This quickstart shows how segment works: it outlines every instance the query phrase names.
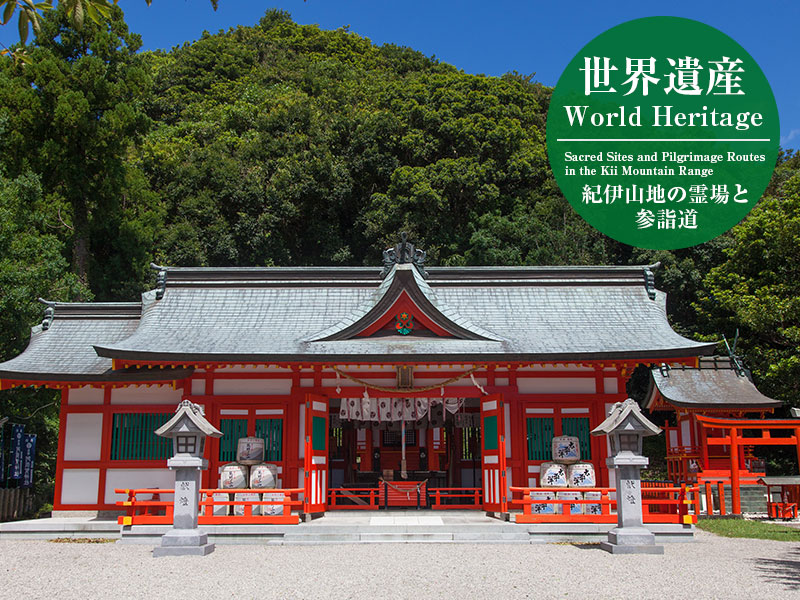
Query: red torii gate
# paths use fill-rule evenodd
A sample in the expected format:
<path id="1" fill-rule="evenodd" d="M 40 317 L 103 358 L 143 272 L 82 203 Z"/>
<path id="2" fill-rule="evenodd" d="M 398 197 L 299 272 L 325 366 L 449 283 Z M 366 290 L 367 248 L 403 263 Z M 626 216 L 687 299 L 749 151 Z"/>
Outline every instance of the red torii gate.
<path id="1" fill-rule="evenodd" d="M 708 464 L 708 446 L 713 445 L 729 446 L 731 482 L 732 514 L 741 514 L 740 485 L 740 471 L 743 461 L 742 446 L 759 445 L 764 446 L 795 445 L 800 469 L 800 419 L 735 419 L 704 416 L 699 414 L 695 417 L 702 426 L 701 434 L 704 441 L 702 448 L 704 464 Z M 760 430 L 760 436 L 752 437 L 746 437 L 742 435 L 745 430 Z M 785 437 L 773 437 L 771 433 L 773 431 L 789 431 L 793 433 Z M 724 434 L 720 437 L 710 436 L 708 429 L 722 429 Z"/>

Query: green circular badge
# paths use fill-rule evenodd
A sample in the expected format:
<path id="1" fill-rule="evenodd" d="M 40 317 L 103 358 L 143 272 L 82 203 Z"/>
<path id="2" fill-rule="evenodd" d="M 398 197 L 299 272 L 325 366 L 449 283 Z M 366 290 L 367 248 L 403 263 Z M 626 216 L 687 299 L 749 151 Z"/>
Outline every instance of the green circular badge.
<path id="1" fill-rule="evenodd" d="M 606 235 L 630 245 L 653 249 L 676 249 L 703 243 L 727 231 L 747 215 L 768 185 L 778 154 L 779 122 L 776 103 L 766 77 L 751 56 L 730 37 L 703 23 L 676 17 L 650 17 L 627 22 L 606 31 L 586 45 L 568 65 L 553 92 L 547 119 L 548 155 L 555 178 L 568 201 L 585 220 Z"/>

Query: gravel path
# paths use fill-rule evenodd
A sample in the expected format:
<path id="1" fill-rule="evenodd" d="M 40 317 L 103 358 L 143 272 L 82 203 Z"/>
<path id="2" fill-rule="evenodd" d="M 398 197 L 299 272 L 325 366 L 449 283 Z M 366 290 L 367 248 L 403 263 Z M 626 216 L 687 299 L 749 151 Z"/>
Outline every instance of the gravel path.
<path id="1" fill-rule="evenodd" d="M 353 598 L 366 599 L 490 598 L 494 600 L 517 598 L 644 598 L 685 599 L 718 598 L 775 599 L 800 598 L 800 546 L 787 542 L 722 538 L 698 530 L 695 543 L 667 544 L 665 556 L 611 556 L 592 545 L 578 546 L 568 544 L 498 545 L 395 544 L 308 546 L 217 546 L 216 552 L 205 558 L 180 557 L 152 559 L 149 546 L 60 543 L 41 541 L 0 541 L 0 598 L 86 599 L 91 598 L 250 598 L 269 599 L 322 598 L 329 600 Z M 623 574 L 619 585 L 612 572 Z M 188 591 L 195 586 L 199 593 Z"/>

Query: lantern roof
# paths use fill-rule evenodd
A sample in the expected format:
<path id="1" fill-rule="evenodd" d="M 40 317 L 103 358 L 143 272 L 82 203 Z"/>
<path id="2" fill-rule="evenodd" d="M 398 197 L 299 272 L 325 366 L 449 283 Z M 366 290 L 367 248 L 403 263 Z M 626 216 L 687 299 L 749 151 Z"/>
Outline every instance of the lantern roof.
<path id="1" fill-rule="evenodd" d="M 613 405 L 609 412 L 609 416 L 597 427 L 590 433 L 593 435 L 607 435 L 611 433 L 640 433 L 644 436 L 656 435 L 660 433 L 661 429 L 644 416 L 638 404 L 633 399 L 629 398 L 623 402 L 619 402 Z"/>
<path id="2" fill-rule="evenodd" d="M 184 398 L 179 404 L 175 414 L 171 419 L 154 432 L 155 434 L 162 437 L 170 438 L 191 433 L 201 433 L 209 437 L 213 437 L 217 438 L 222 437 L 223 433 L 213 426 L 205 417 L 202 407 Z"/>

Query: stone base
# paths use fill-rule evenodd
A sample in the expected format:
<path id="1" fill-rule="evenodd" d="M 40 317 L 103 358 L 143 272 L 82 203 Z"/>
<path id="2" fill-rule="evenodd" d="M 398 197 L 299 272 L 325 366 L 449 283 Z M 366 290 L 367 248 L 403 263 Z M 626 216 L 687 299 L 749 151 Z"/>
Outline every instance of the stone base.
<path id="1" fill-rule="evenodd" d="M 215 550 L 215 544 L 205 544 L 201 546 L 161 546 L 153 548 L 153 557 L 174 556 L 204 556 L 209 554 Z"/>
<path id="2" fill-rule="evenodd" d="M 613 554 L 664 554 L 663 546 L 655 545 L 655 535 L 644 527 L 617 527 L 608 532 L 608 541 L 601 543 L 601 548 Z"/>
<path id="3" fill-rule="evenodd" d="M 197 529 L 170 529 L 161 537 L 161 545 L 153 549 L 153 557 L 170 556 L 204 556 L 214 551 L 216 545 L 208 543 L 208 534 Z"/>
<path id="4" fill-rule="evenodd" d="M 620 545 L 609 542 L 601 542 L 600 545 L 601 549 L 613 554 L 649 554 L 664 555 L 664 547 L 659 545 Z"/>

